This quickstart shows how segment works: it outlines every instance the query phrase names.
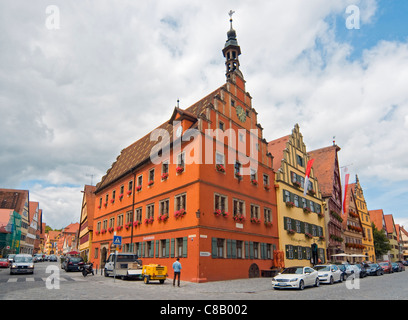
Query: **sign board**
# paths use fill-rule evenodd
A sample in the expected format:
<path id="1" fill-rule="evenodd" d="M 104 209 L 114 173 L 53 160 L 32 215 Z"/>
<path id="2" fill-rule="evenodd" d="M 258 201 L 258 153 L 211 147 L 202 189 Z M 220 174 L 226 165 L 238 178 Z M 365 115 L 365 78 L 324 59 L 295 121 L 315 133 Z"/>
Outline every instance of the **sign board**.
<path id="1" fill-rule="evenodd" d="M 122 244 L 122 238 L 123 237 L 114 235 L 113 240 L 113 245 L 121 246 Z"/>

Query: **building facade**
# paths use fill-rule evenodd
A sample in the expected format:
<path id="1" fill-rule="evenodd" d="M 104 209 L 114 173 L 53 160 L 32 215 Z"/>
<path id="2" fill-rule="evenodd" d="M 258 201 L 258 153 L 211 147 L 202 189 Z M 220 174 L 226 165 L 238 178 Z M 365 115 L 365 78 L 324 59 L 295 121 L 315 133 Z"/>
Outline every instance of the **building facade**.
<path id="1" fill-rule="evenodd" d="M 364 253 L 365 245 L 363 245 L 363 227 L 358 212 L 356 200 L 355 195 L 353 191 L 353 184 L 348 185 L 347 196 L 345 203 L 346 206 L 344 211 L 345 211 L 343 224 L 344 232 L 343 236 L 345 245 L 345 253 L 349 255 L 347 260 L 351 263 L 361 262 L 361 261 L 365 260 L 366 256 Z"/>
<path id="2" fill-rule="evenodd" d="M 89 257 L 91 246 L 93 234 L 93 221 L 95 206 L 95 195 L 94 193 L 96 188 L 95 186 L 85 185 L 83 193 L 83 197 L 81 210 L 79 232 L 79 250 L 80 254 L 84 259 L 85 261 L 89 261 Z"/>
<path id="3" fill-rule="evenodd" d="M 175 258 L 180 258 L 183 266 L 182 278 L 187 281 L 198 282 L 254 277 L 274 266 L 274 251 L 279 248 L 278 238 L 276 197 L 273 185 L 275 179 L 271 157 L 268 153 L 266 140 L 262 137 L 262 128 L 257 119 L 257 113 L 252 106 L 252 98 L 245 89 L 245 82 L 238 59 L 241 52 L 231 20 L 231 27 L 227 34 L 227 41 L 222 51 L 226 62 L 226 83 L 187 109 L 175 107 L 168 121 L 124 150 L 96 187 L 94 226 L 91 259 L 96 266 L 103 266 L 108 254 L 116 248 L 112 244 L 114 234 L 122 236 L 122 246 L 118 249 L 123 252 L 136 252 L 144 264 L 155 263 L 167 265 L 172 276 L 171 266 Z M 161 135 L 161 144 L 150 138 L 157 134 Z"/>
<path id="4" fill-rule="evenodd" d="M 342 194 L 338 156 L 339 149 L 341 148 L 334 144 L 331 146 L 315 150 L 309 152 L 309 157 L 315 159 L 313 165 L 315 175 L 318 181 L 319 188 L 321 192 L 324 203 L 325 234 L 327 250 L 327 259 L 334 262 L 342 259 L 343 258 L 332 255 L 344 253 L 345 249 L 343 233 L 344 231 L 342 213 Z"/>
<path id="5" fill-rule="evenodd" d="M 326 262 L 326 253 L 325 226 L 323 202 L 322 197 L 313 168 L 311 170 L 308 186 L 304 186 L 305 176 L 307 163 L 311 159 L 306 150 L 306 146 L 303 141 L 303 137 L 299 130 L 299 126 L 296 124 L 290 135 L 268 142 L 268 149 L 274 158 L 273 165 L 276 174 L 275 185 L 277 200 L 280 250 L 284 252 L 284 263 L 285 267 L 302 265 L 307 266 L 314 264 Z M 304 188 L 308 189 L 305 195 Z"/>
<path id="6" fill-rule="evenodd" d="M 363 229 L 363 238 L 364 252 L 367 261 L 376 262 L 376 258 L 374 246 L 374 240 L 373 235 L 372 224 L 367 204 L 365 200 L 363 190 L 358 177 L 356 174 L 356 182 L 353 186 L 353 190 L 356 201 L 358 214 L 359 214 Z"/>

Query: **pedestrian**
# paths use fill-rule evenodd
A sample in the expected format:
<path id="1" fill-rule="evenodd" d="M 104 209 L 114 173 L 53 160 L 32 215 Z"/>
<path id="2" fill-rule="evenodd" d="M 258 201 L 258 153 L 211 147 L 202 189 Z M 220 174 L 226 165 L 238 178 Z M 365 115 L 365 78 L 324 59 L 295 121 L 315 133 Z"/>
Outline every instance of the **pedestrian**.
<path id="1" fill-rule="evenodd" d="M 180 287 L 180 275 L 182 267 L 181 263 L 179 262 L 179 258 L 177 258 L 177 260 L 173 263 L 173 267 L 172 265 L 174 271 L 173 286 L 175 286 L 176 277 L 178 277 L 178 287 Z"/>

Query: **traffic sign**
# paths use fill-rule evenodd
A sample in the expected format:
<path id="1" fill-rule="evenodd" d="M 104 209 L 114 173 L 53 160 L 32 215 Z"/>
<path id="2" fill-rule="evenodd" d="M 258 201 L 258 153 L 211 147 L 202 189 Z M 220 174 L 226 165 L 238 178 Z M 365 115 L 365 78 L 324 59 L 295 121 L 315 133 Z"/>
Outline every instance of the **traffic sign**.
<path id="1" fill-rule="evenodd" d="M 113 244 L 116 245 L 120 246 L 122 243 L 122 238 L 123 237 L 119 236 L 114 235 L 113 240 Z"/>

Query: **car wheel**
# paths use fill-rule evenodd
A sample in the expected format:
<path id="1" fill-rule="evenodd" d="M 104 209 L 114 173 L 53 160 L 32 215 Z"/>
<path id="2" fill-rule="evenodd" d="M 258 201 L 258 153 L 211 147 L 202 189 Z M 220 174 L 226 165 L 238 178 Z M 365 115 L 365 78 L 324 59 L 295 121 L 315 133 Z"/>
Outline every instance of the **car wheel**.
<path id="1" fill-rule="evenodd" d="M 330 278 L 330 284 L 331 286 L 334 282 L 334 280 L 332 276 Z"/>
<path id="2" fill-rule="evenodd" d="M 106 269 L 104 269 L 104 276 L 106 277 L 110 276 L 109 275 Z"/>
<path id="3" fill-rule="evenodd" d="M 299 290 L 303 290 L 304 288 L 304 281 L 302 280 L 300 280 L 299 285 Z"/>
<path id="4" fill-rule="evenodd" d="M 316 278 L 315 285 L 315 287 L 319 287 L 320 286 L 320 282 L 319 278 Z"/>
<path id="5" fill-rule="evenodd" d="M 144 279 L 144 283 L 147 284 L 149 283 L 149 276 L 145 276 Z"/>

